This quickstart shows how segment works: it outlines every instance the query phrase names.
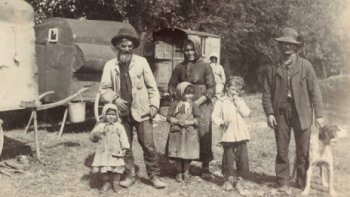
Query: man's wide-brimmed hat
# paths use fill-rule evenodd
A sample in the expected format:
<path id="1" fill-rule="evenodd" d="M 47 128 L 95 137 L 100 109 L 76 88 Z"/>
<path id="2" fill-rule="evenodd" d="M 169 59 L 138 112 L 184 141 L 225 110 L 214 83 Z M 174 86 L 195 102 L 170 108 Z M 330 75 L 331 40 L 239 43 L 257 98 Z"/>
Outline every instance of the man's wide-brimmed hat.
<path id="1" fill-rule="evenodd" d="M 298 40 L 298 33 L 295 29 L 287 27 L 282 30 L 282 36 L 274 39 L 277 40 L 275 41 L 289 43 L 299 45 L 303 44 L 299 41 Z"/>
<path id="2" fill-rule="evenodd" d="M 116 36 L 114 36 L 111 40 L 111 42 L 113 46 L 116 46 L 120 40 L 124 38 L 128 39 L 132 41 L 135 48 L 137 48 L 139 46 L 140 42 L 137 34 L 135 30 L 133 29 L 125 28 L 121 28 Z"/>

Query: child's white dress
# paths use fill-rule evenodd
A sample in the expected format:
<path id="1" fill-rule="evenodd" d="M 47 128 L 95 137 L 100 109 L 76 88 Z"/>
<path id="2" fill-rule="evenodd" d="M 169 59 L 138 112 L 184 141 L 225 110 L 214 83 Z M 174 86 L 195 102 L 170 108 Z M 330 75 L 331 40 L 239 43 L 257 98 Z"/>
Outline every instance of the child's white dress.
<path id="1" fill-rule="evenodd" d="M 100 136 L 101 138 L 98 142 L 94 158 L 92 165 L 93 169 L 91 170 L 94 172 L 98 172 L 105 173 L 109 171 L 112 172 L 123 173 L 125 164 L 124 159 L 122 153 L 122 149 L 129 149 L 130 147 L 127 136 L 125 132 L 124 128 L 119 122 L 113 123 L 108 123 L 102 122 L 97 125 L 91 132 L 90 137 L 92 139 L 97 136 Z"/>

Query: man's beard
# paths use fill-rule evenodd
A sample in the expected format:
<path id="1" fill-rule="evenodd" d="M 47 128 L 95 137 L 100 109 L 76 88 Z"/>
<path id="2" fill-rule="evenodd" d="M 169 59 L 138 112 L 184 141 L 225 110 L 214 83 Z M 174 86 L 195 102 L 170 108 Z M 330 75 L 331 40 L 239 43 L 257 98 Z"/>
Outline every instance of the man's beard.
<path id="1" fill-rule="evenodd" d="M 123 65 L 129 65 L 131 61 L 132 55 L 132 53 L 130 52 L 120 52 L 118 56 L 118 62 Z"/>

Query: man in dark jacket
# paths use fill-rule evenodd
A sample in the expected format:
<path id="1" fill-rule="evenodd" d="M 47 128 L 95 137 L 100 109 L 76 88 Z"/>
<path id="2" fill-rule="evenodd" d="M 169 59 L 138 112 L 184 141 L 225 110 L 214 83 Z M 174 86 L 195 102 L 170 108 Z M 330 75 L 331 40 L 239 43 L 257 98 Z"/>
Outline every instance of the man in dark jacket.
<path id="1" fill-rule="evenodd" d="M 311 129 L 314 114 L 316 119 L 316 126 L 322 126 L 324 121 L 322 117 L 322 99 L 317 79 L 313 68 L 310 62 L 305 59 L 298 56 L 296 52 L 298 48 L 302 43 L 297 40 L 298 35 L 297 31 L 291 28 L 285 28 L 281 37 L 274 39 L 279 42 L 280 56 L 280 61 L 274 66 L 269 68 L 266 73 L 264 81 L 264 85 L 262 101 L 267 120 L 268 125 L 275 130 L 275 136 L 277 148 L 276 164 L 275 168 L 276 172 L 276 181 L 279 187 L 279 191 L 283 192 L 290 193 L 290 171 L 288 154 L 288 150 L 292 128 L 293 128 L 296 145 L 297 171 L 296 187 L 302 188 L 305 186 L 306 172 L 308 165 L 308 153 Z"/>

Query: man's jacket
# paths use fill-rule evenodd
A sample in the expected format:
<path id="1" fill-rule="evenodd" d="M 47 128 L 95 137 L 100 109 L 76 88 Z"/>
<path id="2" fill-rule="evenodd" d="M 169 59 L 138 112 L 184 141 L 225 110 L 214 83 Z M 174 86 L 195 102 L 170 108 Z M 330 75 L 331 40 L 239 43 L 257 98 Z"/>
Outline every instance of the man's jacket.
<path id="1" fill-rule="evenodd" d="M 293 71 L 291 79 L 291 89 L 295 104 L 296 110 L 298 114 L 302 130 L 309 128 L 311 126 L 313 119 L 313 111 L 314 111 L 316 118 L 322 117 L 323 110 L 322 103 L 322 98 L 319 86 L 316 75 L 312 66 L 310 62 L 305 59 L 298 56 L 293 63 Z M 264 111 L 267 116 L 271 114 L 275 115 L 276 118 L 278 118 L 280 105 L 281 101 L 284 95 L 280 95 L 281 93 L 282 79 L 283 73 L 282 65 L 277 65 L 279 66 L 270 67 L 265 74 L 264 81 L 264 85 L 262 101 L 263 105 Z"/>
<path id="2" fill-rule="evenodd" d="M 147 60 L 143 57 L 133 54 L 129 67 L 129 74 L 132 84 L 132 95 L 131 112 L 132 116 L 135 120 L 139 122 L 150 118 L 150 107 L 151 105 L 159 108 L 160 101 L 160 97 L 156 82 Z M 106 103 L 111 103 L 116 98 L 120 97 L 120 72 L 117 58 L 115 58 L 110 60 L 105 64 L 101 80 L 100 88 L 101 100 Z"/>

